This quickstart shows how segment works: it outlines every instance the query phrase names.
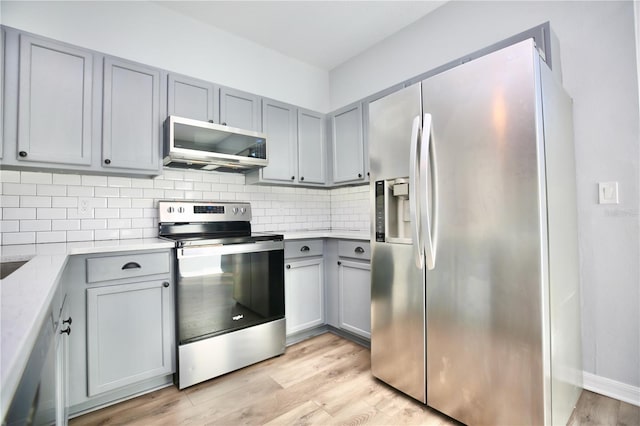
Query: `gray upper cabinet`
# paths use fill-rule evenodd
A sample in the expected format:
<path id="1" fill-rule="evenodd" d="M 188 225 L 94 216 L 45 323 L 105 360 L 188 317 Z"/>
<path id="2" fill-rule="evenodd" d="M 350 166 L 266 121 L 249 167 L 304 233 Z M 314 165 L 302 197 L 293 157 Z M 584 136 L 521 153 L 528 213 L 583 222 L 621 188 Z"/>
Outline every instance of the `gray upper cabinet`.
<path id="1" fill-rule="evenodd" d="M 20 33 L 19 40 L 18 129 L 17 133 L 18 153 L 18 161 L 25 162 L 61 163 L 73 165 L 91 165 L 92 98 L 93 56 L 91 52 L 59 43 Z"/>
<path id="2" fill-rule="evenodd" d="M 161 125 L 160 112 L 160 71 L 153 68 L 105 56 L 104 63 L 102 152 L 103 167 L 108 168 L 152 171 L 157 172 L 160 168 L 160 133 Z"/>
<path id="3" fill-rule="evenodd" d="M 296 109 L 289 105 L 270 100 L 264 99 L 262 107 L 263 112 L 262 121 L 263 132 L 267 135 L 267 156 L 269 165 L 262 169 L 262 178 L 268 180 L 287 182 L 287 183 L 294 182 L 297 177 L 297 163 L 296 159 L 297 153 L 296 126 Z"/>
<path id="4" fill-rule="evenodd" d="M 218 109 L 219 103 L 217 87 L 213 84 L 208 82 L 176 74 L 168 74 L 167 109 L 167 115 L 172 115 L 215 123 L 219 123 L 219 113 Z"/>
<path id="5" fill-rule="evenodd" d="M 331 115 L 332 162 L 333 170 L 333 183 L 343 183 L 364 181 L 365 177 L 364 164 L 364 150 L 362 110 L 361 103 L 357 103 L 337 111 Z"/>
<path id="6" fill-rule="evenodd" d="M 324 118 L 325 117 L 321 114 L 299 109 L 298 112 L 298 166 L 299 182 L 309 184 L 326 184 L 326 166 L 325 162 L 326 156 L 324 131 L 326 127 Z"/>
<path id="7" fill-rule="evenodd" d="M 258 96 L 244 92 L 228 88 L 220 88 L 220 123 L 232 127 L 261 132 L 261 118 L 260 99 Z"/>

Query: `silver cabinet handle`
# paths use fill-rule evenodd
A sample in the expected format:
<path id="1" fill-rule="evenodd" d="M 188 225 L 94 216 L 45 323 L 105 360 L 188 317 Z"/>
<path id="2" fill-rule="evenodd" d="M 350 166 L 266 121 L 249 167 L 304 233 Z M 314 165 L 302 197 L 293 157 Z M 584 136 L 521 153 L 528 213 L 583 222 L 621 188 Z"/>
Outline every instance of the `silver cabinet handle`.
<path id="1" fill-rule="evenodd" d="M 306 252 L 310 251 L 310 248 L 309 247 L 305 245 L 306 246 L 302 246 L 300 250 L 302 252 Z"/>
<path id="2" fill-rule="evenodd" d="M 364 253 L 366 251 L 361 247 L 359 246 L 355 248 L 354 252 L 360 254 Z"/>

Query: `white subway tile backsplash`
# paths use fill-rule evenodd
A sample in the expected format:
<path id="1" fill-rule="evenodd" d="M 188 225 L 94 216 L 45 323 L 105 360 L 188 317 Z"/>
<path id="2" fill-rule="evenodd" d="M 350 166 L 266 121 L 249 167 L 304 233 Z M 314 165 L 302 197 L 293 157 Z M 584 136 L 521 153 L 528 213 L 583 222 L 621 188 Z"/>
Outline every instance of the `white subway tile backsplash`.
<path id="1" fill-rule="evenodd" d="M 20 196 L 16 195 L 0 195 L 0 207 L 19 207 L 20 205 Z"/>
<path id="2" fill-rule="evenodd" d="M 36 208 L 2 208 L 2 220 L 29 220 L 36 219 Z"/>
<path id="3" fill-rule="evenodd" d="M 85 186 L 107 186 L 108 182 L 108 180 L 106 176 L 83 175 L 81 181 L 82 179 L 82 185 Z"/>
<path id="4" fill-rule="evenodd" d="M 96 187 L 94 191 L 95 197 L 119 197 L 120 195 L 120 189 L 116 187 Z"/>
<path id="5" fill-rule="evenodd" d="M 2 195 L 36 195 L 36 184 L 26 183 L 28 184 L 18 183 L 2 183 Z"/>
<path id="6" fill-rule="evenodd" d="M 51 197 L 51 207 L 55 207 L 74 208 L 78 206 L 78 198 L 74 197 Z"/>
<path id="7" fill-rule="evenodd" d="M 81 185 L 81 175 L 59 174 L 52 174 L 52 183 L 60 185 Z"/>
<path id="8" fill-rule="evenodd" d="M 108 230 L 95 230 L 94 232 L 94 236 L 96 240 L 115 240 L 120 238 L 120 234 L 119 230 L 115 229 L 116 230 L 110 229 Z"/>
<path id="9" fill-rule="evenodd" d="M 37 208 L 37 219 L 67 219 L 67 209 L 63 208 Z"/>
<path id="10" fill-rule="evenodd" d="M 289 230 L 320 229 L 369 230 L 369 186 L 340 188 L 331 190 L 287 187 L 245 185 L 245 175 L 195 171 L 165 170 L 163 174 L 155 179 L 76 175 L 10 171 L 1 170 L 2 193 L 0 200 L 0 229 L 3 244 L 29 244 L 25 242 L 101 240 L 123 238 L 151 238 L 157 236 L 157 201 L 161 199 L 236 200 L 251 202 L 253 213 L 253 230 L 272 232 Z"/>
<path id="11" fill-rule="evenodd" d="M 64 185 L 57 185 L 41 184 L 37 184 L 37 195 L 46 196 L 67 196 L 67 187 Z"/>
<path id="12" fill-rule="evenodd" d="M 120 238 L 123 239 L 138 239 L 143 238 L 143 230 L 141 229 L 121 229 L 120 232 Z"/>
<path id="13" fill-rule="evenodd" d="M 19 227 L 20 221 L 16 220 L 0 220 L 0 232 L 3 233 L 14 232 L 18 232 L 20 231 Z"/>
<path id="14" fill-rule="evenodd" d="M 108 177 L 108 186 L 111 187 L 130 187 L 132 186 L 132 182 L 131 178 L 119 177 Z"/>
<path id="15" fill-rule="evenodd" d="M 20 176 L 20 172 L 18 171 L 4 170 L 0 170 L 0 182 L 17 183 L 19 183 L 21 178 Z"/>
<path id="16" fill-rule="evenodd" d="M 68 186 L 67 189 L 67 195 L 69 196 L 84 197 L 93 197 L 94 195 L 94 187 L 90 186 L 89 187 L 83 186 Z"/>
<path id="17" fill-rule="evenodd" d="M 51 220 L 20 220 L 20 232 L 29 231 L 51 231 Z"/>
<path id="18" fill-rule="evenodd" d="M 23 171 L 20 178 L 22 183 L 46 184 L 52 184 L 52 173 L 30 172 L 25 172 Z"/>
<path id="19" fill-rule="evenodd" d="M 53 231 L 60 230 L 58 231 L 75 230 L 80 230 L 80 223 L 81 223 L 79 219 L 62 219 L 60 220 L 51 220 L 51 228 Z"/>
<path id="20" fill-rule="evenodd" d="M 94 239 L 94 232 L 90 230 L 81 230 L 79 231 L 67 231 L 66 233 L 66 237 L 67 241 L 89 241 Z"/>
<path id="21" fill-rule="evenodd" d="M 2 245 L 30 244 L 35 243 L 35 232 L 9 232 L 2 234 Z"/>
<path id="22" fill-rule="evenodd" d="M 109 198 L 108 201 L 108 207 L 111 208 L 127 208 L 131 207 L 131 201 L 133 201 L 129 198 Z"/>
<path id="23" fill-rule="evenodd" d="M 64 242 L 68 239 L 65 231 L 48 231 L 46 232 L 37 232 L 36 237 L 36 243 L 49 243 Z"/>

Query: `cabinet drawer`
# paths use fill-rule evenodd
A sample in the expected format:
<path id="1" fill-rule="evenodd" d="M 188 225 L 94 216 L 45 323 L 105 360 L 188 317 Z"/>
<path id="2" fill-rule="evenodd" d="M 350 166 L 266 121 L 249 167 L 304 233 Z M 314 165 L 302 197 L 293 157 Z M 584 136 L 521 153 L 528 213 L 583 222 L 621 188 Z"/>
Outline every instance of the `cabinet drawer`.
<path id="1" fill-rule="evenodd" d="M 369 242 L 361 241 L 342 241 L 342 240 L 338 242 L 338 255 L 341 257 L 345 257 L 370 260 L 370 246 Z"/>
<path id="2" fill-rule="evenodd" d="M 317 240 L 305 240 L 286 242 L 285 245 L 285 258 L 307 257 L 312 256 L 323 256 L 323 240 L 319 239 Z"/>
<path id="3" fill-rule="evenodd" d="M 170 269 L 170 261 L 169 252 L 160 252 L 156 253 L 145 253 L 116 256 L 89 258 L 86 260 L 87 272 L 87 282 L 89 283 L 128 278 L 158 274 L 169 273 Z"/>

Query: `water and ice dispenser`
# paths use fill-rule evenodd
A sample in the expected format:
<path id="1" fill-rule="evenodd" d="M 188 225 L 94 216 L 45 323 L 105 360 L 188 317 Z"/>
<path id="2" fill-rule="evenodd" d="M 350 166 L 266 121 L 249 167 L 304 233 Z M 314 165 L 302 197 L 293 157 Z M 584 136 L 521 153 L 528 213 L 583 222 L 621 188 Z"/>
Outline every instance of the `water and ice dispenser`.
<path id="1" fill-rule="evenodd" d="M 394 179 L 381 180 L 375 182 L 375 219 L 376 241 L 383 242 L 407 244 L 411 244 L 411 221 L 409 201 L 409 178 L 396 178 Z"/>

